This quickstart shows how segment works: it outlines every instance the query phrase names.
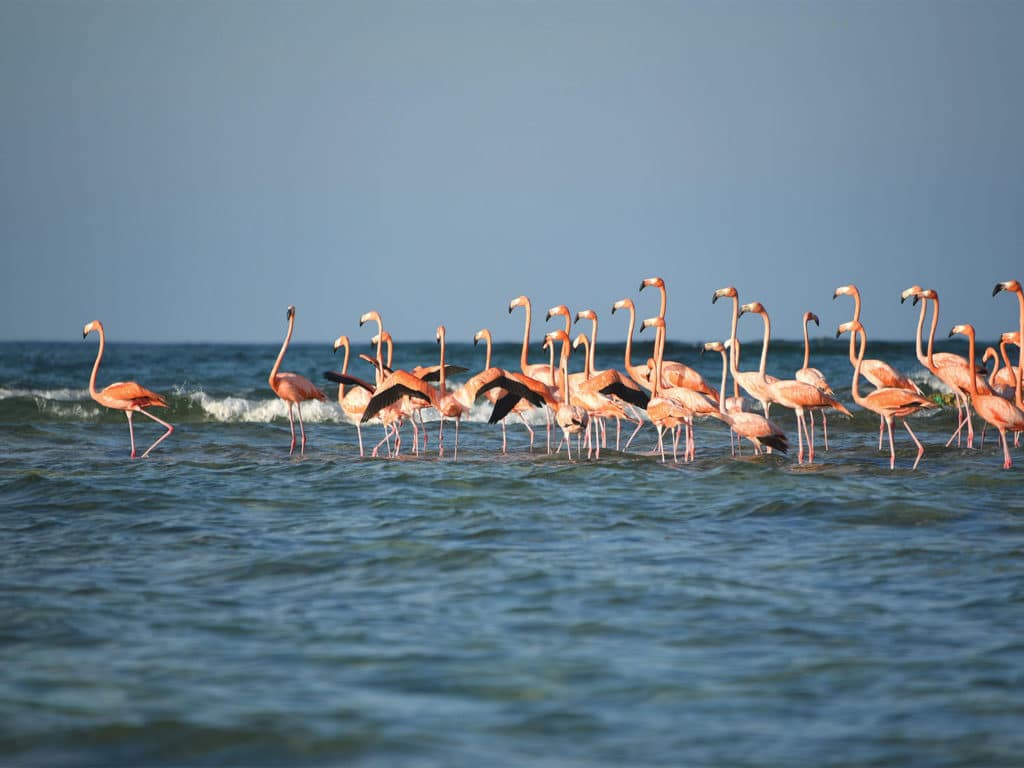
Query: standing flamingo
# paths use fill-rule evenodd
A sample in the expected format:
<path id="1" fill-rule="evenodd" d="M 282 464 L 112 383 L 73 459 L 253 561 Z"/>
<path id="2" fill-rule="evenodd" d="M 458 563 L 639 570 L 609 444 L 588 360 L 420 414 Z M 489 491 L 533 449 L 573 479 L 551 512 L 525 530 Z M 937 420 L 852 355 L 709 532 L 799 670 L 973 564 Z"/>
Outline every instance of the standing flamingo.
<path id="1" fill-rule="evenodd" d="M 301 413 L 301 402 L 308 400 L 326 401 L 326 395 L 308 379 L 296 373 L 279 371 L 283 359 L 293 333 L 295 312 L 295 306 L 289 306 L 287 310 L 288 328 L 286 336 L 268 379 L 270 386 L 278 397 L 287 402 L 291 434 L 290 455 L 293 453 L 296 441 L 294 429 L 293 404 L 297 410 L 300 427 L 301 441 L 300 453 L 304 455 L 304 449 L 306 441 Z"/>
<path id="2" fill-rule="evenodd" d="M 692 418 L 692 412 L 674 398 L 664 395 L 662 391 L 662 364 L 658 332 L 656 331 L 653 353 L 653 374 L 650 378 L 651 386 L 651 396 L 646 410 L 651 423 L 655 426 L 658 434 L 658 445 L 663 463 L 665 462 L 664 433 L 667 428 L 672 435 L 678 427 L 688 423 Z M 645 319 L 641 325 L 641 333 L 645 327 L 664 328 L 664 319 L 659 317 Z M 678 462 L 677 455 L 678 436 L 673 438 L 673 461 Z"/>
<path id="3" fill-rule="evenodd" d="M 996 428 L 999 432 L 1004 455 L 1003 469 L 1010 469 L 1012 464 L 1005 430 L 1018 431 L 1024 430 L 1024 412 L 1011 402 L 995 394 L 980 392 L 977 385 L 977 378 L 972 376 L 969 383 L 972 400 L 975 410 L 982 419 Z M 973 362 L 975 350 L 975 332 L 973 326 L 969 324 L 954 325 L 949 334 L 950 337 L 957 334 L 967 335 L 969 343 L 969 357 Z M 1016 401 L 1021 401 L 1021 380 L 1018 376 L 1016 387 Z"/>
<path id="4" fill-rule="evenodd" d="M 511 410 L 520 417 L 530 436 L 530 448 L 532 452 L 534 441 L 534 430 L 524 415 L 535 407 L 524 399 L 519 399 Z M 474 336 L 474 347 L 482 338 L 485 342 L 485 371 L 491 368 L 493 342 L 490 330 L 485 328 L 478 331 Z M 488 390 L 484 393 L 492 405 L 496 405 L 500 398 L 507 395 L 507 391 L 501 388 L 495 387 Z M 506 422 L 504 416 L 499 420 L 502 430 L 502 454 L 507 452 Z"/>
<path id="5" fill-rule="evenodd" d="M 133 425 L 133 413 L 141 413 L 165 427 L 166 431 L 143 453 L 142 458 L 146 457 L 156 446 L 173 433 L 175 427 L 143 409 L 151 407 L 168 407 L 165 398 L 133 381 L 112 383 L 100 391 L 96 391 L 96 378 L 105 347 L 105 333 L 102 323 L 97 319 L 83 326 L 83 341 L 94 329 L 99 335 L 99 344 L 96 358 L 89 381 L 89 393 L 93 400 L 107 408 L 124 411 L 129 425 L 131 452 L 131 459 L 136 458 Z"/>
<path id="6" fill-rule="evenodd" d="M 730 337 L 730 371 L 735 381 L 756 400 L 761 403 L 765 418 L 769 418 L 769 410 L 771 399 L 769 387 L 777 378 L 766 374 L 766 361 L 768 338 L 764 338 L 762 349 L 761 363 L 758 371 L 739 371 L 738 365 L 739 346 L 737 342 L 737 330 L 738 318 L 740 314 L 737 289 L 731 285 L 714 291 L 712 303 L 716 303 L 719 298 L 728 297 L 732 299 L 733 307 Z"/>
<path id="7" fill-rule="evenodd" d="M 838 400 L 812 385 L 796 380 L 775 380 L 768 384 L 769 399 L 795 411 L 798 429 L 798 464 L 803 462 L 803 443 L 801 429 L 808 442 L 809 463 L 813 463 L 814 455 L 813 433 L 809 432 L 805 416 L 805 410 L 833 408 L 848 416 L 852 415 Z M 761 366 L 762 376 L 766 363 L 766 356 L 770 334 L 770 321 L 768 313 L 759 301 L 741 306 L 740 315 L 750 312 L 761 314 L 764 326 L 764 337 Z"/>
<path id="8" fill-rule="evenodd" d="M 719 394 L 713 387 L 708 384 L 700 373 L 691 367 L 677 361 L 670 361 L 662 360 L 662 369 L 664 380 L 674 387 L 684 387 L 708 395 L 717 401 Z M 659 289 L 660 295 L 660 305 L 658 317 L 665 319 L 667 306 L 667 292 L 664 280 L 660 277 L 652 277 L 642 281 L 640 287 L 641 292 L 645 287 L 655 287 Z"/>
<path id="9" fill-rule="evenodd" d="M 843 333 L 860 334 L 859 353 L 855 362 L 852 384 L 852 397 L 857 404 L 880 415 L 885 421 L 888 431 L 890 446 L 890 470 L 894 469 L 895 461 L 895 453 L 892 426 L 894 418 L 899 418 L 917 446 L 918 451 L 913 467 L 915 471 L 924 452 L 924 448 L 918 440 L 906 421 L 906 417 L 922 409 L 936 409 L 937 405 L 921 395 L 915 394 L 905 389 L 894 387 L 885 387 L 879 388 L 862 397 L 859 392 L 858 381 L 862 371 L 862 365 L 866 347 L 866 334 L 860 321 L 850 321 L 838 326 L 837 338 Z"/>
<path id="10" fill-rule="evenodd" d="M 571 349 L 571 342 L 567 333 L 560 329 L 546 334 L 545 341 L 553 352 L 555 342 L 562 342 L 562 348 L 559 367 L 561 372 L 560 383 L 560 399 L 555 416 L 556 423 L 562 430 L 567 449 L 567 456 L 571 461 L 571 435 L 580 433 L 585 431 L 589 424 L 589 416 L 586 410 L 578 405 L 571 404 L 570 397 L 568 366 L 568 361 Z"/>
<path id="11" fill-rule="evenodd" d="M 360 457 L 364 457 L 364 449 L 361 434 L 361 424 L 360 419 L 375 389 L 375 385 L 353 376 L 349 375 L 347 371 L 350 357 L 350 341 L 346 335 L 341 335 L 334 341 L 333 348 L 335 354 L 339 348 L 344 348 L 344 360 L 340 374 L 333 371 L 324 372 L 325 378 L 339 384 L 338 391 L 338 403 L 347 419 L 356 426 L 360 453 Z M 346 384 L 350 385 L 349 390 L 345 390 Z"/>
<path id="12" fill-rule="evenodd" d="M 809 366 L 810 346 L 808 328 L 809 322 L 813 320 L 816 326 L 820 326 L 820 321 L 817 315 L 809 311 L 804 313 L 802 321 L 804 341 L 804 355 L 803 366 L 795 372 L 795 379 L 816 387 L 827 395 L 834 396 L 835 394 L 824 375 L 819 369 Z M 828 452 L 827 417 L 823 409 L 821 415 L 825 450 Z M 810 422 L 810 429 L 813 436 L 814 426 L 813 409 L 809 412 Z"/>
<path id="13" fill-rule="evenodd" d="M 760 454 L 765 446 L 779 451 L 784 454 L 788 452 L 788 439 L 782 430 L 775 424 L 761 415 L 740 410 L 726 411 L 726 398 L 722 397 L 719 401 L 720 418 L 740 437 L 748 439 L 752 444 L 756 453 Z M 726 344 L 719 342 L 709 342 L 704 344 L 704 349 L 710 351 L 719 351 L 722 357 L 722 373 L 721 392 L 726 392 L 727 371 L 728 365 Z"/>
<path id="14" fill-rule="evenodd" d="M 893 387 L 904 389 L 919 395 L 923 394 L 918 386 L 907 376 L 899 372 L 890 365 L 881 360 L 875 359 L 862 360 L 862 374 L 875 388 Z M 851 284 L 835 288 L 833 299 L 843 295 L 851 295 L 854 300 L 854 308 L 853 321 L 860 321 L 861 301 L 859 290 L 855 285 Z M 882 450 L 885 421 L 884 417 L 880 417 L 878 450 Z M 852 367 L 855 363 L 855 334 L 851 339 L 849 358 Z"/>

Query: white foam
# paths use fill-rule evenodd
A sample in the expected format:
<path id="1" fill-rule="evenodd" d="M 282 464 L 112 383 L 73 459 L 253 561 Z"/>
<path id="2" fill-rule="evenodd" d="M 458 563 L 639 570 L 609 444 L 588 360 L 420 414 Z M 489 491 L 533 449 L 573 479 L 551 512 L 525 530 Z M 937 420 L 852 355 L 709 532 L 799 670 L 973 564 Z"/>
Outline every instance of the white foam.
<path id="1" fill-rule="evenodd" d="M 0 400 L 21 397 L 25 397 L 53 401 L 77 401 L 89 399 L 89 389 L 74 389 L 66 388 L 49 390 L 45 389 L 18 389 L 0 388 Z"/>
<path id="2" fill-rule="evenodd" d="M 262 423 L 288 418 L 288 404 L 279 398 L 267 398 L 258 400 L 236 397 L 214 398 L 204 392 L 200 391 L 189 394 L 188 398 L 197 405 L 209 416 L 218 421 L 229 422 Z M 342 412 L 336 403 L 330 402 L 309 401 L 302 404 L 302 415 L 304 423 L 340 423 L 343 419 Z"/>

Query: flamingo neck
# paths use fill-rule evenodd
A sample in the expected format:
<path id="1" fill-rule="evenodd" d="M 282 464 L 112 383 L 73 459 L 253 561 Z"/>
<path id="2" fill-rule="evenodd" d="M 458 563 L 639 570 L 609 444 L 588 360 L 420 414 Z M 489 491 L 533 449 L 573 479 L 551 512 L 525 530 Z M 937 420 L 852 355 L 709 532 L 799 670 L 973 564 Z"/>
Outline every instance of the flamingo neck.
<path id="1" fill-rule="evenodd" d="M 445 354 L 445 334 L 442 332 L 439 339 L 440 347 L 440 365 L 438 388 L 442 396 L 446 393 Z"/>
<path id="2" fill-rule="evenodd" d="M 761 313 L 763 318 L 764 326 L 764 332 L 761 357 L 759 369 L 760 376 L 764 378 L 766 374 L 766 360 L 770 336 L 770 321 L 767 312 L 763 311 Z"/>
<path id="3" fill-rule="evenodd" d="M 525 316 L 524 331 L 520 362 L 521 370 L 524 374 L 528 372 L 528 348 L 532 314 L 531 305 L 528 299 L 524 306 L 525 310 Z M 553 369 L 553 356 L 552 358 L 552 371 Z"/>
<path id="4" fill-rule="evenodd" d="M 584 363 L 584 380 L 590 380 L 592 373 L 592 368 L 590 359 L 590 355 L 593 348 L 591 343 L 585 340 L 583 343 L 585 348 Z"/>
<path id="5" fill-rule="evenodd" d="M 350 346 L 346 343 L 344 346 L 344 357 L 341 374 L 346 374 L 349 362 L 350 354 Z M 338 400 L 340 404 L 343 399 L 345 390 L 344 383 L 339 383 L 338 392 Z"/>
<path id="6" fill-rule="evenodd" d="M 97 324 L 97 328 L 99 336 L 99 342 L 97 354 L 91 374 L 89 384 L 89 390 L 91 397 L 96 398 L 97 394 L 96 381 L 101 360 L 104 353 L 105 345 L 105 335 L 104 330 L 101 324 Z"/>
<path id="7" fill-rule="evenodd" d="M 589 345 L 588 356 L 589 369 L 592 374 L 597 369 L 595 364 L 598 324 L 596 313 L 592 321 L 592 332 Z"/>
<path id="8" fill-rule="evenodd" d="M 279 353 L 269 376 L 269 381 L 272 388 L 275 381 L 285 354 L 290 342 L 292 336 L 294 324 L 294 312 L 289 318 L 287 333 Z"/>
<path id="9" fill-rule="evenodd" d="M 1015 398 L 1018 409 L 1024 411 L 1024 396 L 1022 396 L 1022 375 L 1024 375 L 1024 289 L 1018 288 L 1017 295 L 1019 306 L 1019 333 L 1018 338 L 1019 358 L 1016 376 L 1015 391 Z"/>
<path id="10" fill-rule="evenodd" d="M 939 312 L 939 300 L 936 293 L 936 297 L 932 300 L 934 303 L 934 307 L 927 349 L 927 359 L 926 366 L 934 372 L 935 368 L 933 357 L 933 349 L 934 337 L 936 329 Z"/>
<path id="11" fill-rule="evenodd" d="M 967 326 L 965 330 L 967 331 L 969 345 L 968 366 L 968 370 L 970 386 L 969 389 L 972 396 L 977 397 L 979 393 L 977 386 L 977 377 L 974 370 L 975 364 L 975 334 L 972 326 Z"/>
<path id="12" fill-rule="evenodd" d="M 559 386 L 557 382 L 555 360 L 554 341 L 549 342 L 549 368 L 552 388 L 558 388 Z"/>
<path id="13" fill-rule="evenodd" d="M 739 302 L 738 301 L 738 296 L 732 296 L 733 308 L 730 336 L 731 341 L 730 358 L 730 365 L 734 378 L 738 369 L 737 331 Z"/>
<path id="14" fill-rule="evenodd" d="M 991 347 L 988 347 L 983 355 L 983 364 L 987 363 L 988 358 L 992 358 L 994 361 L 993 371 L 988 375 L 988 383 L 990 388 L 994 387 L 996 377 L 1000 369 L 1000 361 L 997 351 Z"/>
<path id="15" fill-rule="evenodd" d="M 919 315 L 919 319 L 917 327 L 916 342 L 916 354 L 920 363 L 928 368 L 928 358 L 924 355 L 922 342 L 923 328 L 927 307 L 927 299 L 921 299 L 921 309 Z"/>
<path id="16" fill-rule="evenodd" d="M 492 351 L 492 339 L 488 333 L 485 337 L 485 341 L 486 345 L 485 350 L 485 371 L 491 367 Z"/>
<path id="17" fill-rule="evenodd" d="M 560 362 L 560 367 L 562 379 L 561 382 L 561 389 L 563 401 L 566 405 L 570 405 L 568 383 L 568 373 L 569 343 L 566 338 L 562 343 L 562 348 Z"/>
<path id="18" fill-rule="evenodd" d="M 635 329 L 635 310 L 633 306 L 628 306 L 630 318 L 626 342 L 624 361 L 626 372 L 632 371 L 633 367 L 631 363 L 631 351 L 633 334 Z"/>
<path id="19" fill-rule="evenodd" d="M 855 303 L 853 321 L 859 321 L 860 314 L 861 308 L 861 298 L 859 292 L 859 290 L 854 287 L 852 293 Z"/>
<path id="20" fill-rule="evenodd" d="M 727 371 L 728 363 L 725 349 L 724 348 L 720 351 L 722 358 L 722 381 L 720 389 L 719 406 L 720 413 L 724 416 L 726 413 L 725 403 L 726 399 Z"/>
<path id="21" fill-rule="evenodd" d="M 809 339 L 808 326 L 810 318 L 805 318 L 803 323 L 804 341 L 804 355 L 803 368 L 805 369 L 809 367 L 809 354 L 810 350 L 809 345 Z"/>
<path id="22" fill-rule="evenodd" d="M 860 338 L 859 353 L 856 358 L 851 388 L 851 393 L 855 402 L 863 407 L 865 398 L 860 395 L 858 384 L 862 364 L 866 350 L 866 334 L 863 330 L 851 329 L 851 354 L 856 336 L 859 332 Z"/>
<path id="23" fill-rule="evenodd" d="M 660 304 L 659 317 L 664 319 L 667 307 L 667 292 L 666 288 L 662 284 L 659 288 L 661 300 Z"/>

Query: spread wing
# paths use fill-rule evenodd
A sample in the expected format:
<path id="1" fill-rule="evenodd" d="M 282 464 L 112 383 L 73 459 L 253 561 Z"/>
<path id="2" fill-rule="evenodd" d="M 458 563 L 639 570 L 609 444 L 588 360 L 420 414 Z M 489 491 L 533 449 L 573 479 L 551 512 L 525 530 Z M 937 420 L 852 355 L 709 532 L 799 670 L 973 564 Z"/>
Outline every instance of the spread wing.
<path id="1" fill-rule="evenodd" d="M 375 392 L 376 386 L 362 379 L 353 376 L 332 371 L 325 371 L 323 375 L 328 380 L 337 383 L 360 387 L 371 393 Z"/>

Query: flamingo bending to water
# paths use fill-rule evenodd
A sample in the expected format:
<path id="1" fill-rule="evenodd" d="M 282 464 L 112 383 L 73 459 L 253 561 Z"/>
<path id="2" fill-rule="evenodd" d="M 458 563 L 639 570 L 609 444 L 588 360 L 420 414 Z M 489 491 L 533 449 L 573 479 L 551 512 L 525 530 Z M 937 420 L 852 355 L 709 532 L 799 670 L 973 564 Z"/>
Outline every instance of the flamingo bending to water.
<path id="1" fill-rule="evenodd" d="M 136 458 L 133 424 L 133 413 L 141 413 L 165 427 L 166 431 L 143 453 L 142 458 L 146 457 L 156 446 L 173 433 L 175 427 L 143 409 L 151 407 L 168 407 L 165 398 L 133 381 L 112 383 L 99 392 L 96 388 L 96 378 L 105 347 L 105 333 L 102 323 L 97 319 L 83 326 L 83 341 L 94 329 L 99 335 L 99 344 L 96 358 L 89 381 L 89 393 L 93 400 L 107 408 L 124 411 L 129 425 L 131 452 L 131 458 Z"/>
<path id="2" fill-rule="evenodd" d="M 281 372 L 280 367 L 292 336 L 295 316 L 295 306 L 289 306 L 287 310 L 288 328 L 286 336 L 268 379 L 270 386 L 277 396 L 288 404 L 288 411 L 291 435 L 291 441 L 289 455 L 293 453 L 296 441 L 294 428 L 293 405 L 297 411 L 300 426 L 301 442 L 300 453 L 304 455 L 304 449 L 306 441 L 301 413 L 301 403 L 308 400 L 326 401 L 326 395 L 307 378 L 292 372 Z"/>

